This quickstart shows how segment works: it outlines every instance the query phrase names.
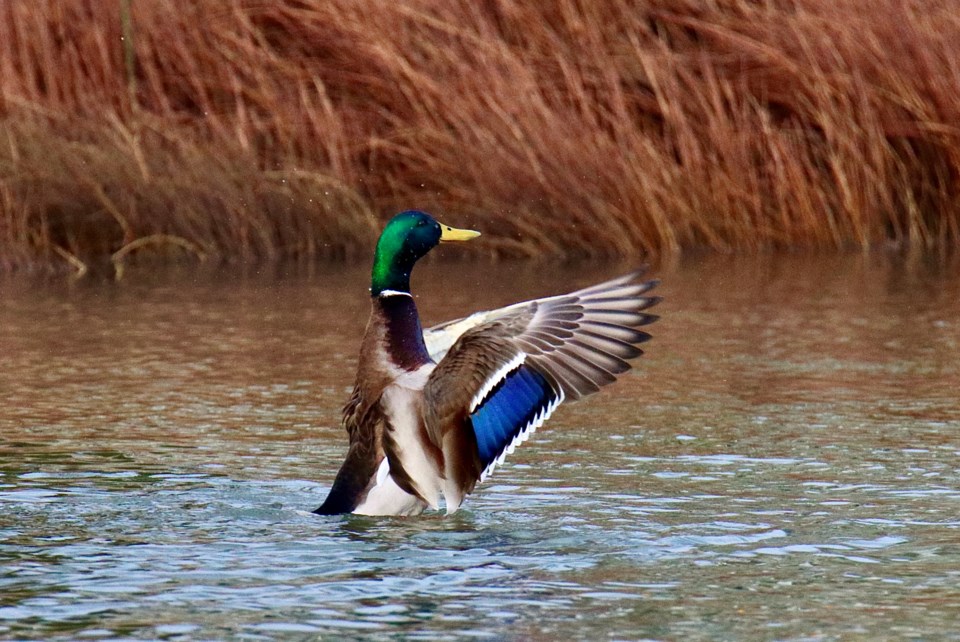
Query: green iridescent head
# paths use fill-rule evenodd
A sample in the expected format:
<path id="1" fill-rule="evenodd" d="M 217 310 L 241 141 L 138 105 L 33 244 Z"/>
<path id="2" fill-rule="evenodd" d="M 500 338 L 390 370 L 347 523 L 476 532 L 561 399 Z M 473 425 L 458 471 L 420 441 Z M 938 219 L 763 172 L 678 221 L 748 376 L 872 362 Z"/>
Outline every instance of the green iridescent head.
<path id="1" fill-rule="evenodd" d="M 378 297 L 385 290 L 409 292 L 409 284 L 410 274 L 415 263 L 440 242 L 453 241 L 465 241 L 479 236 L 479 232 L 457 229 L 441 224 L 425 212 L 410 210 L 396 215 L 388 222 L 381 235 L 377 245 L 372 273 L 371 294 Z"/>

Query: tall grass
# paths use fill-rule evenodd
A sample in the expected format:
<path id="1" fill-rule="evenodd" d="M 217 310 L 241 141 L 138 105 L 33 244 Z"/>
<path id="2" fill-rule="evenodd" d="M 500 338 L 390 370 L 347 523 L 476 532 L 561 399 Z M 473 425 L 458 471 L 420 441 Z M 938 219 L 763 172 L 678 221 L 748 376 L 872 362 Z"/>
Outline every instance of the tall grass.
<path id="1" fill-rule="evenodd" d="M 395 210 L 420 206 L 486 232 L 481 251 L 513 255 L 659 254 L 697 248 L 742 252 L 786 248 L 867 248 L 882 244 L 946 248 L 958 242 L 960 219 L 960 1 L 874 0 L 868 9 L 853 0 L 582 0 L 469 2 L 344 0 L 134 0 L 126 28 L 119 0 L 14 0 L 0 5 L 0 267 L 121 261 L 142 247 L 229 259 L 355 255 L 369 246 L 383 217 Z"/>

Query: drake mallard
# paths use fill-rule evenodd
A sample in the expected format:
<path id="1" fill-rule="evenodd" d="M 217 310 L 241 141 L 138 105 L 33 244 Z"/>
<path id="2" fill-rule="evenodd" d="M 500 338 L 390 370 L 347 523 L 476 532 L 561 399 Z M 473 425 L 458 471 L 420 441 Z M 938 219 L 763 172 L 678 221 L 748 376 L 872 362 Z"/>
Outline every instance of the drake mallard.
<path id="1" fill-rule="evenodd" d="M 658 281 L 639 281 L 637 272 L 568 294 L 527 301 L 423 330 L 409 285 L 413 265 L 440 242 L 465 241 L 480 236 L 479 232 L 451 228 L 421 211 L 401 212 L 388 222 L 377 244 L 371 277 L 371 313 L 360 349 L 358 369 L 353 392 L 343 411 L 343 424 L 349 436 L 349 449 L 328 496 L 316 514 L 417 515 L 428 507 L 438 510 L 442 493 L 447 513 L 455 513 L 467 495 L 535 431 L 563 401 L 575 400 L 599 390 L 631 367 L 627 361 L 643 353 L 637 346 L 651 337 L 639 329 L 658 318 L 646 312 L 660 298 L 646 295 Z"/>

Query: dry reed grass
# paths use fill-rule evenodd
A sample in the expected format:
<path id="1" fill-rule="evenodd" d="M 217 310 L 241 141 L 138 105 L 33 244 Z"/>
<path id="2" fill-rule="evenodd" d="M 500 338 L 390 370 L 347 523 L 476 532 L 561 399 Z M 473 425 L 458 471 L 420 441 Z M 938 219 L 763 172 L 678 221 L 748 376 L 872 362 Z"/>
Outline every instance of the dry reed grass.
<path id="1" fill-rule="evenodd" d="M 636 0 L 452 3 L 430 0 L 384 3 L 371 0 L 140 0 L 132 3 L 132 41 L 122 39 L 121 0 L 16 0 L 0 5 L 0 266 L 104 262 L 145 246 L 234 259 L 354 255 L 370 244 L 382 215 L 411 206 L 427 208 L 485 231 L 487 252 L 516 255 L 658 254 L 693 248 L 746 251 L 786 248 L 869 248 L 886 241 L 901 246 L 947 248 L 959 240 L 960 2 L 920 0 L 876 0 L 869 7 L 847 0 Z"/>

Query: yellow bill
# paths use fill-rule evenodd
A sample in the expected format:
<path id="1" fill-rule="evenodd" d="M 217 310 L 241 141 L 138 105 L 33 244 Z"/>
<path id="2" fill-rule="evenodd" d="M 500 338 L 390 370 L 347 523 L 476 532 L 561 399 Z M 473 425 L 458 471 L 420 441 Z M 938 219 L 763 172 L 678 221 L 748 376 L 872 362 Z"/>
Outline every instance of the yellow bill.
<path id="1" fill-rule="evenodd" d="M 441 232 L 440 242 L 465 241 L 472 239 L 481 235 L 480 232 L 464 229 L 459 229 L 448 226 L 440 222 Z"/>

